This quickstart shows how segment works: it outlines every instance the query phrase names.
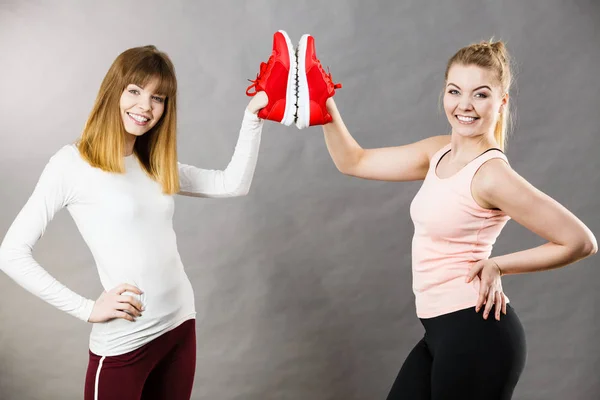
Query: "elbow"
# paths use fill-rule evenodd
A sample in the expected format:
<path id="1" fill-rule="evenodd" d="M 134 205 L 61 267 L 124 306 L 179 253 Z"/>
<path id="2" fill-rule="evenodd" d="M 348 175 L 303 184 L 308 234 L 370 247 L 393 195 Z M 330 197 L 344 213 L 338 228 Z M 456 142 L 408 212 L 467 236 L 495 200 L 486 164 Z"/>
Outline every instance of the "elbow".
<path id="1" fill-rule="evenodd" d="M 238 187 L 235 191 L 235 197 L 243 197 L 248 195 L 250 191 L 252 180 L 251 178 L 246 184 L 243 184 Z"/>
<path id="2" fill-rule="evenodd" d="M 348 176 L 352 176 L 352 175 L 349 168 L 346 166 L 344 166 L 336 164 L 336 167 L 339 172 L 343 174 Z"/>
<path id="3" fill-rule="evenodd" d="M 593 235 L 584 243 L 583 248 L 583 252 L 585 257 L 587 257 L 596 254 L 598 250 L 598 244 L 596 239 Z"/>
<path id="4" fill-rule="evenodd" d="M 234 197 L 243 197 L 248 195 L 250 190 L 248 189 L 250 188 L 246 188 L 244 189 L 239 191 L 234 194 Z"/>
<path id="5" fill-rule="evenodd" d="M 358 176 L 358 170 L 362 164 L 362 160 L 365 153 L 365 150 L 359 147 L 359 148 L 343 157 L 331 157 L 338 171 L 345 175 L 354 177 Z"/>
<path id="6" fill-rule="evenodd" d="M 6 246 L 2 245 L 0 245 L 0 271 L 4 271 L 6 272 L 8 266 L 11 259 L 9 255 L 9 250 Z"/>
<path id="7" fill-rule="evenodd" d="M 252 176 L 248 179 L 241 179 L 233 181 L 229 181 L 226 179 L 223 180 L 223 185 L 221 191 L 222 195 L 218 197 L 232 198 L 235 197 L 242 197 L 248 195 L 253 181 Z"/>
<path id="8" fill-rule="evenodd" d="M 247 186 L 241 186 L 233 190 L 228 193 L 227 197 L 243 197 L 248 195 L 250 191 L 250 187 L 249 185 Z"/>
<path id="9" fill-rule="evenodd" d="M 593 234 L 590 233 L 580 240 L 578 242 L 576 246 L 573 246 L 573 253 L 575 254 L 576 258 L 581 259 L 586 258 L 593 255 L 597 253 L 598 249 L 598 244 L 596 239 Z"/>
<path id="10" fill-rule="evenodd" d="M 335 165 L 339 172 L 340 172 L 345 175 L 355 177 L 353 176 L 357 176 L 356 173 L 357 167 L 356 169 L 357 163 L 344 163 L 346 164 L 339 163 L 335 163 Z"/>
<path id="11" fill-rule="evenodd" d="M 0 271 L 4 271 L 5 267 L 4 267 L 6 263 L 5 258 L 5 252 L 2 246 L 0 246 Z"/>
<path id="12" fill-rule="evenodd" d="M 8 274 L 11 274 L 17 266 L 16 264 L 22 265 L 23 262 L 28 262 L 33 260 L 33 246 L 30 245 L 24 242 L 16 242 L 12 240 L 0 243 L 0 270 Z"/>
<path id="13" fill-rule="evenodd" d="M 585 257 L 587 257 L 596 254 L 598 250 L 598 245 L 597 240 L 594 234 L 588 229 L 586 229 L 586 234 L 583 241 L 582 248 L 582 253 L 583 251 Z"/>

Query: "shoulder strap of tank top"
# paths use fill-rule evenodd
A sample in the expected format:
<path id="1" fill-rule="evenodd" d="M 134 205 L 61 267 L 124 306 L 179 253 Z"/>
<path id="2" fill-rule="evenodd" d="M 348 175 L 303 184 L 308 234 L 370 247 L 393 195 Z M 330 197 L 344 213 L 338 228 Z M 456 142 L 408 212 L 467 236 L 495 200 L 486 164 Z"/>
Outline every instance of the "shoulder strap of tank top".
<path id="1" fill-rule="evenodd" d="M 499 158 L 503 160 L 508 163 L 507 157 L 501 149 L 495 148 L 490 148 L 481 154 L 468 164 L 467 168 L 469 169 L 472 175 L 474 175 L 484 163 L 492 159 Z"/>
<path id="2" fill-rule="evenodd" d="M 433 155 L 430 161 L 430 170 L 435 169 L 439 163 L 442 157 L 448 153 L 451 149 L 451 143 L 448 143 L 448 144 L 444 146 Z"/>

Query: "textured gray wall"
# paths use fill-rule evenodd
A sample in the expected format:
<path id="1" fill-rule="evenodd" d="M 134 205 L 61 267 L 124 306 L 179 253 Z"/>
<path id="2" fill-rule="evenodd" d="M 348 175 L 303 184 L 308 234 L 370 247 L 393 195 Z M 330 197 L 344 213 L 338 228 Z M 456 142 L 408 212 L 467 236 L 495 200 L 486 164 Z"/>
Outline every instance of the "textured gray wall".
<path id="1" fill-rule="evenodd" d="M 461 46 L 493 36 L 505 40 L 517 63 L 517 81 L 511 96 L 519 115 L 507 152 L 514 168 L 533 184 L 569 208 L 596 233 L 600 233 L 599 193 L 600 103 L 600 10 L 596 0 L 548 1 L 319 1 L 155 1 L 67 2 L 0 0 L 0 239 L 28 197 L 50 155 L 79 135 L 102 79 L 115 57 L 126 48 L 153 43 L 170 55 L 176 65 L 180 86 L 179 160 L 207 168 L 223 168 L 231 156 L 246 102 L 245 87 L 269 55 L 273 31 L 284 28 L 296 42 L 304 32 L 315 35 L 318 55 L 344 85 L 335 98 L 350 130 L 364 147 L 394 146 L 449 131 L 438 103 L 446 60 Z M 302 131 L 267 122 L 254 183 L 248 197 L 226 200 L 205 200 L 177 197 L 175 223 L 180 251 L 196 293 L 198 361 L 193 399 L 384 399 L 406 355 L 424 332 L 414 313 L 410 268 L 410 242 L 413 228 L 408 215 L 409 202 L 419 188 L 419 183 L 386 183 L 354 179 L 338 174 L 326 151 L 320 127 Z M 529 357 L 514 399 L 597 399 L 600 395 L 600 325 L 597 320 L 600 303 L 598 258 L 592 258 L 561 270 L 505 278 L 504 287 L 521 318 L 528 336 Z M 0 279 L 0 399 L 82 399 L 90 326 L 46 305 L 1 274 Z M 59 214 L 33 252 L 37 260 L 56 277 L 83 295 L 96 299 L 101 289 L 90 253 L 66 211 Z M 542 240 L 511 221 L 495 246 L 496 255 L 542 244 Z"/>

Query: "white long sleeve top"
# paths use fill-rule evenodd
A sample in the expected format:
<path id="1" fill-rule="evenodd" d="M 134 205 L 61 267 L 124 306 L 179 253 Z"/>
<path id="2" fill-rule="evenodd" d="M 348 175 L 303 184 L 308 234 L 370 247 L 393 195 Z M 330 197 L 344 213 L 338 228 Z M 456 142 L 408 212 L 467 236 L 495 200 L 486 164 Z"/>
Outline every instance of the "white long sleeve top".
<path id="1" fill-rule="evenodd" d="M 122 174 L 109 173 L 93 167 L 83 160 L 75 144 L 68 144 L 57 151 L 46 165 L 32 194 L 11 225 L 0 246 L 0 268 L 22 287 L 54 306 L 84 321 L 88 321 L 95 302 L 72 291 L 49 274 L 32 256 L 33 248 L 56 213 L 66 207 L 92 253 L 102 285 L 107 292 L 122 283 L 128 283 L 142 289 L 143 295 L 124 292 L 138 298 L 145 307 L 144 314 L 133 322 L 120 318 L 103 323 L 93 323 L 89 345 L 92 352 L 101 356 L 119 355 L 135 350 L 187 320 L 195 317 L 194 293 L 181 261 L 172 222 L 174 207 L 173 196 L 163 194 L 161 186 L 144 172 L 135 155 L 125 157 L 126 172 Z M 257 161 L 263 123 L 257 116 L 246 110 L 233 156 L 225 170 L 208 170 L 179 163 L 180 195 L 216 198 L 241 196 L 248 193 Z"/>

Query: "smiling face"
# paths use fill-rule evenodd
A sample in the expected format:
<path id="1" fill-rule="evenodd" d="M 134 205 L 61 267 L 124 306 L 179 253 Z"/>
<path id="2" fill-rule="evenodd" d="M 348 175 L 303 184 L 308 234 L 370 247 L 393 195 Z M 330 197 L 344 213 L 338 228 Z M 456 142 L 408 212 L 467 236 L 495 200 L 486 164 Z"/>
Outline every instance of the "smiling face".
<path id="1" fill-rule="evenodd" d="M 443 100 L 445 113 L 452 127 L 452 132 L 464 137 L 475 137 L 485 135 L 492 135 L 501 112 L 508 99 L 508 94 L 504 93 L 493 71 L 473 65 L 454 64 L 449 70 Z"/>
<path id="2" fill-rule="evenodd" d="M 143 135 L 155 126 L 163 115 L 165 107 L 165 96 L 155 92 L 158 85 L 158 79 L 152 79 L 143 87 L 131 83 L 127 85 L 120 98 L 120 112 L 126 132 L 137 137 Z"/>

